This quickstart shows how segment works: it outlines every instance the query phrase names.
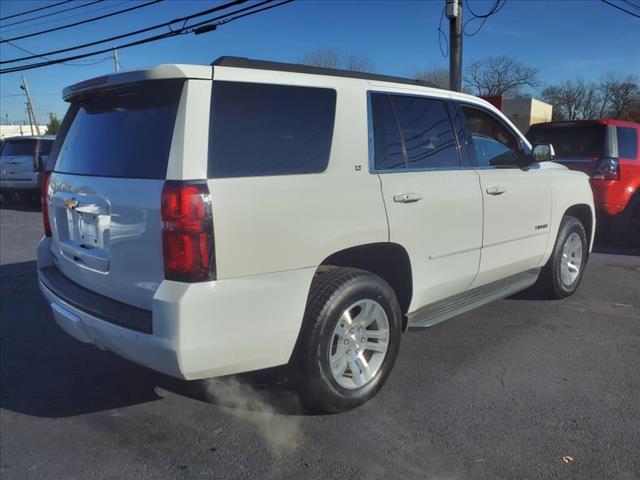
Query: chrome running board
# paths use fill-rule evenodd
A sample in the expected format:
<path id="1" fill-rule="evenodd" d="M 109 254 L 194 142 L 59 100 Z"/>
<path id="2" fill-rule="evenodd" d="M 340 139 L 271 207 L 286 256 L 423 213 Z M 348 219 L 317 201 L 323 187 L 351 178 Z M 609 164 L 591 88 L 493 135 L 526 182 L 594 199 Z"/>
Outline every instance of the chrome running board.
<path id="1" fill-rule="evenodd" d="M 533 285 L 538 278 L 541 269 L 533 269 L 522 273 L 470 290 L 422 307 L 408 315 L 407 329 L 414 329 L 431 327 L 441 322 L 490 302 L 510 296 Z"/>

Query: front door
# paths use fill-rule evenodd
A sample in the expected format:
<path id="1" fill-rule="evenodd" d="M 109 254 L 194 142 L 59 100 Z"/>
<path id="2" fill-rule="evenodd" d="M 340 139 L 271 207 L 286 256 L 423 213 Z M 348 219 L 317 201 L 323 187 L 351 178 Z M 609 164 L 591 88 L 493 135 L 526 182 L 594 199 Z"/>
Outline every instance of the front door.
<path id="1" fill-rule="evenodd" d="M 483 285 L 539 266 L 547 247 L 551 210 L 551 191 L 548 177 L 536 162 L 523 167 L 519 161 L 525 153 L 521 139 L 504 123 L 492 113 L 479 107 L 462 105 L 460 109 L 467 123 L 468 131 L 467 150 L 471 164 L 479 174 L 484 206 L 484 219 L 482 249 L 479 273 L 472 287 Z"/>
<path id="2" fill-rule="evenodd" d="M 446 103 L 443 99 L 415 96 L 372 93 L 370 97 L 372 120 L 372 161 L 371 170 L 379 175 L 389 223 L 390 241 L 405 246 L 411 258 L 414 290 L 410 311 L 436 301 L 465 291 L 476 276 L 479 266 L 482 235 L 482 198 L 478 175 L 474 170 L 462 168 L 455 134 L 451 125 Z"/>

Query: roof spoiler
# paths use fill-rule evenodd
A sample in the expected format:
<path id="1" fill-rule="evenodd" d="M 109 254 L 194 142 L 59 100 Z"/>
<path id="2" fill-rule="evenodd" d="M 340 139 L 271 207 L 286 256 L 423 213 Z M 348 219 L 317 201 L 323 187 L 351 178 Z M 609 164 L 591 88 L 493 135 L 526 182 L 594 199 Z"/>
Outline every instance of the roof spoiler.
<path id="1" fill-rule="evenodd" d="M 187 65 L 165 64 L 149 69 L 130 71 L 101 76 L 80 82 L 64 88 L 63 93 L 63 97 L 65 101 L 71 101 L 73 98 L 89 91 L 137 82 L 178 78 L 212 79 L 212 72 L 210 67 L 193 65 Z"/>

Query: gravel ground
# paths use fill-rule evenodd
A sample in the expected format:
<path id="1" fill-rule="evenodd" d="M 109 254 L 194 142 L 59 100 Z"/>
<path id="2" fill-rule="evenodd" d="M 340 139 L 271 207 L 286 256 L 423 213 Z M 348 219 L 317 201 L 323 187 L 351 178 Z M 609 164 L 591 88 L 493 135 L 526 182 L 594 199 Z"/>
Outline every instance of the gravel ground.
<path id="1" fill-rule="evenodd" d="M 394 373 L 379 395 L 365 406 L 344 414 L 317 416 L 301 415 L 294 396 L 282 389 L 262 389 L 263 376 L 227 379 L 210 386 L 209 396 L 194 384 L 174 380 L 72 339 L 57 327 L 39 291 L 35 271 L 35 248 L 41 233 L 40 213 L 29 207 L 3 203 L 0 214 L 0 475 L 4 479 L 208 478 L 429 479 L 514 479 L 519 478 L 640 479 L 640 252 L 603 249 L 591 256 L 582 286 L 576 295 L 563 301 L 536 301 L 522 296 L 493 303 L 424 331 L 405 335 Z"/>

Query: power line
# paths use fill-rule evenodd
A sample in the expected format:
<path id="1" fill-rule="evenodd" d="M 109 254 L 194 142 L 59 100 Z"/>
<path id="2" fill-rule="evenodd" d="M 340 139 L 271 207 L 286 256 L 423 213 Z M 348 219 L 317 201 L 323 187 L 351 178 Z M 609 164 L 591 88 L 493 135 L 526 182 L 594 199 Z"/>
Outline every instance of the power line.
<path id="1" fill-rule="evenodd" d="M 1 21 L 20 16 L 39 11 L 55 7 L 56 6 L 71 2 L 73 0 L 65 0 L 56 3 L 35 9 L 23 12 L 9 16 L 5 17 L 1 17 L 0 20 Z"/>
<path id="2" fill-rule="evenodd" d="M 60 14 L 69 11 L 77 9 L 86 7 L 105 0 L 93 0 L 93 1 L 65 9 L 43 15 L 38 16 L 4 25 L 1 27 L 4 28 L 11 26 L 29 22 L 35 20 Z"/>
<path id="3" fill-rule="evenodd" d="M 191 33 L 199 34 L 214 30 L 219 26 L 226 24 L 238 19 L 287 4 L 291 3 L 295 0 L 286 0 L 260 8 L 256 8 L 273 2 L 275 0 L 263 0 L 265 1 L 203 21 L 193 25 L 143 39 L 125 44 L 116 46 L 115 48 L 122 49 L 153 42 L 180 35 Z M 39 63 L 13 67 L 0 70 L 0 74 L 9 73 L 43 67 L 96 55 L 107 52 L 111 52 L 114 47 L 84 54 L 80 54 L 73 56 Z"/>
<path id="4" fill-rule="evenodd" d="M 120 6 L 129 2 L 129 0 L 123 0 L 113 4 L 110 0 L 107 4 L 100 7 L 95 8 L 79 13 L 68 15 L 55 19 L 47 20 L 30 25 L 25 25 L 17 27 L 6 29 L 5 30 L 3 26 L 3 32 L 6 34 L 12 32 L 41 26 L 59 22 L 70 19 L 75 18 L 81 17 L 89 14 L 93 14 L 98 12 Z"/>
<path id="5" fill-rule="evenodd" d="M 187 21 L 203 16 L 234 6 L 247 2 L 249 0 L 233 0 L 221 5 L 208 9 L 183 17 L 175 19 L 131 32 L 110 37 L 100 40 L 65 48 L 33 55 L 16 58 L 8 60 L 0 61 L 0 65 L 22 61 L 40 57 L 44 55 L 49 56 L 89 47 L 141 34 L 164 27 L 172 27 L 170 25 L 182 23 L 184 28 Z"/>
<path id="6" fill-rule="evenodd" d="M 625 3 L 635 8 L 636 8 L 640 9 L 640 4 L 636 4 L 628 0 L 621 0 Z"/>
<path id="7" fill-rule="evenodd" d="M 640 15 L 637 14 L 633 12 L 631 12 L 617 5 L 606 0 L 601 0 L 602 2 L 615 8 L 632 16 L 640 19 Z"/>
<path id="8" fill-rule="evenodd" d="M 105 58 L 94 61 L 79 63 L 74 63 L 60 62 L 63 64 L 69 66 L 88 66 L 98 64 L 111 59 L 111 57 L 105 57 Z M 38 58 L 41 58 L 49 61 L 53 59 L 51 59 L 45 56 L 37 54 L 14 43 L 15 42 L 7 41 L 7 43 L 17 49 L 30 54 Z M 0 40 L 2 40 L 1 36 Z"/>
<path id="9" fill-rule="evenodd" d="M 466 35 L 470 37 L 478 34 L 488 19 L 489 18 L 499 12 L 503 8 L 506 3 L 506 0 L 495 0 L 495 1 L 489 10 L 486 14 L 478 14 L 474 12 L 470 5 L 469 1 L 465 2 L 468 10 L 472 17 L 465 22 L 463 26 L 463 31 Z M 480 19 L 480 23 L 474 32 L 470 34 L 467 30 L 467 25 L 472 22 Z"/>
<path id="10" fill-rule="evenodd" d="M 160 2 L 164 0 L 151 0 L 142 4 L 138 4 L 128 8 L 120 10 L 96 17 L 57 27 L 37 32 L 14 37 L 0 41 L 0 43 L 10 41 L 33 37 L 69 28 L 99 20 L 143 8 Z"/>

